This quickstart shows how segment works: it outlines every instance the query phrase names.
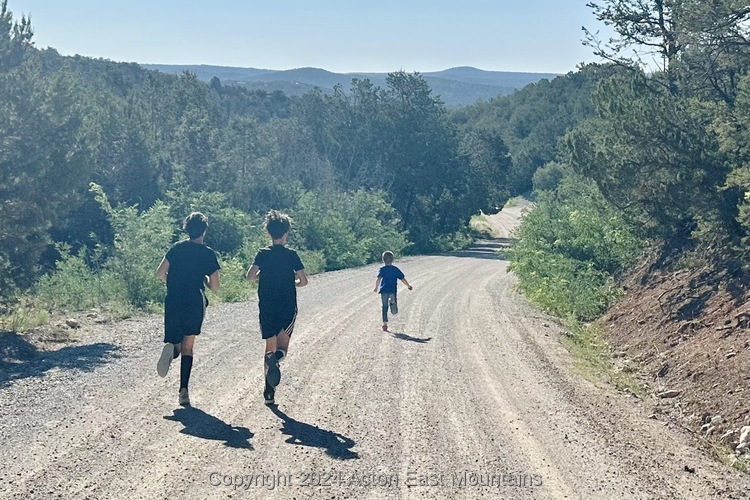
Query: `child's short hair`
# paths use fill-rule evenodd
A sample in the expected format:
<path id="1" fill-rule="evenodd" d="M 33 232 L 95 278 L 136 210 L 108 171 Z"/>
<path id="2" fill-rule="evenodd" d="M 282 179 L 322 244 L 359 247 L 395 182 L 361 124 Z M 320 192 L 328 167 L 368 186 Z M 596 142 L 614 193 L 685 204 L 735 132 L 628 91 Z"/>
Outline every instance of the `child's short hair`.
<path id="1" fill-rule="evenodd" d="M 201 236 L 206 230 L 208 226 L 208 218 L 203 214 L 199 212 L 192 212 L 183 220 L 183 228 L 188 234 L 191 239 L 195 239 Z"/>
<path id="2" fill-rule="evenodd" d="M 276 210 L 270 210 L 266 215 L 264 221 L 264 226 L 273 239 L 280 239 L 285 234 L 289 232 L 291 225 L 291 219 L 288 215 Z"/>
<path id="3" fill-rule="evenodd" d="M 393 252 L 389 251 L 385 251 L 382 255 L 382 259 L 383 263 L 387 264 L 391 264 L 394 260 L 394 256 Z"/>

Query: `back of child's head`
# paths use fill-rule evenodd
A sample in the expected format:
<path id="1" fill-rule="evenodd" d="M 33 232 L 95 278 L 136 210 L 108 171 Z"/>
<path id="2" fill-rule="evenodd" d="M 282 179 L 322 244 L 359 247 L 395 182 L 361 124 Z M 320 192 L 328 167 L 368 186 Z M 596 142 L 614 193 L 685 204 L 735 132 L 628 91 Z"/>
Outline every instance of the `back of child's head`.
<path id="1" fill-rule="evenodd" d="M 206 230 L 208 226 L 208 220 L 206 216 L 199 212 L 192 212 L 183 220 L 183 228 L 188 234 L 191 239 L 199 238 Z"/>
<path id="2" fill-rule="evenodd" d="M 385 251 L 382 255 L 382 262 L 387 265 L 392 264 L 394 260 L 394 256 L 393 252 L 389 251 Z"/>
<path id="3" fill-rule="evenodd" d="M 287 233 L 289 232 L 291 225 L 291 220 L 288 215 L 276 210 L 270 210 L 266 215 L 264 221 L 264 226 L 273 239 L 277 240 L 283 237 Z"/>

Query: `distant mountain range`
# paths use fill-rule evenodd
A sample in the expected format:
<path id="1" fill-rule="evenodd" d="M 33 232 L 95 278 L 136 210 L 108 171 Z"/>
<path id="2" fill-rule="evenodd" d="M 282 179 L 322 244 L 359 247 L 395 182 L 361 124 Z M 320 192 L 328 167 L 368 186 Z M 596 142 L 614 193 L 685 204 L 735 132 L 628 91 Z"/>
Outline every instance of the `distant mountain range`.
<path id="1" fill-rule="evenodd" d="M 263 89 L 269 91 L 280 90 L 289 95 L 301 95 L 317 87 L 324 91 L 331 91 L 338 84 L 348 91 L 353 78 L 368 79 L 376 86 L 385 88 L 387 73 L 335 73 L 317 68 L 301 68 L 289 70 L 272 70 L 204 65 L 177 65 L 141 64 L 142 67 L 171 74 L 179 74 L 187 70 L 195 74 L 200 80 L 208 81 L 215 77 L 219 78 L 223 84 L 241 85 L 253 89 Z M 529 84 L 544 79 L 552 79 L 559 75 L 551 73 L 533 73 L 486 71 L 471 67 L 455 67 L 441 71 L 420 73 L 432 88 L 434 96 L 439 96 L 448 107 L 458 107 L 508 94 Z"/>

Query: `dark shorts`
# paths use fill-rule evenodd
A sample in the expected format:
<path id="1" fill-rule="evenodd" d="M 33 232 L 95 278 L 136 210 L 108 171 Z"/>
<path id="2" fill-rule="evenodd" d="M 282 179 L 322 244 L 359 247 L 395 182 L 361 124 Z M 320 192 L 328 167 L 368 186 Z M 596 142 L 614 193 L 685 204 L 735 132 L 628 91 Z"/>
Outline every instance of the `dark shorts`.
<path id="1" fill-rule="evenodd" d="M 293 304 L 268 306 L 264 304 L 259 307 L 260 310 L 259 315 L 261 334 L 263 339 L 268 339 L 273 337 L 284 331 L 291 337 L 294 329 L 297 313 L 297 309 L 296 304 Z"/>
<path id="2" fill-rule="evenodd" d="M 196 294 L 189 297 L 185 297 L 175 298 L 168 296 L 165 301 L 165 315 L 164 319 L 165 333 L 164 342 L 176 344 L 181 343 L 185 336 L 194 335 L 200 335 L 203 322 L 208 301 L 201 290 L 200 294 Z"/>

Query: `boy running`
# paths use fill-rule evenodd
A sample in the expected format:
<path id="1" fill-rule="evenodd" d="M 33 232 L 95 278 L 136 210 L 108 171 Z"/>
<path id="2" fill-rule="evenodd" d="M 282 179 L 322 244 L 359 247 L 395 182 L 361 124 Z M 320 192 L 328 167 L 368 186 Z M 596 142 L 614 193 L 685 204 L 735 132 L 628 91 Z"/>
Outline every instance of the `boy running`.
<path id="1" fill-rule="evenodd" d="M 206 308 L 208 301 L 203 293 L 206 284 L 214 293 L 219 291 L 219 264 L 215 252 L 203 243 L 208 225 L 206 216 L 199 212 L 193 212 L 184 219 L 183 228 L 188 234 L 189 239 L 175 243 L 165 255 L 157 270 L 157 276 L 168 285 L 165 300 L 165 344 L 157 364 L 157 373 L 162 377 L 166 377 L 172 360 L 182 354 L 178 403 L 183 406 L 190 406 L 188 387 L 193 361 L 193 347 L 196 336 L 200 334 Z"/>
<path id="2" fill-rule="evenodd" d="M 264 368 L 265 378 L 264 400 L 266 405 L 274 405 L 275 389 L 280 382 L 281 376 L 279 362 L 288 352 L 290 338 L 294 329 L 297 312 L 296 287 L 305 286 L 308 282 L 304 267 L 297 253 L 285 247 L 292 222 L 287 215 L 272 209 L 265 217 L 264 225 L 272 241 L 272 246 L 260 249 L 247 273 L 246 278 L 250 281 L 258 280 L 259 315 L 261 335 L 265 342 Z"/>
<path id="3" fill-rule="evenodd" d="M 377 277 L 374 291 L 380 293 L 382 305 L 382 319 L 383 323 L 382 328 L 383 331 L 388 331 L 388 310 L 389 306 L 393 315 L 398 314 L 397 297 L 397 281 L 400 280 L 407 286 L 408 290 L 412 290 L 412 287 L 405 278 L 403 272 L 397 267 L 393 265 L 394 255 L 391 251 L 387 251 L 382 254 L 382 261 L 384 265 L 380 268 Z"/>

